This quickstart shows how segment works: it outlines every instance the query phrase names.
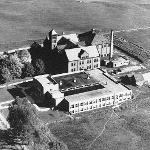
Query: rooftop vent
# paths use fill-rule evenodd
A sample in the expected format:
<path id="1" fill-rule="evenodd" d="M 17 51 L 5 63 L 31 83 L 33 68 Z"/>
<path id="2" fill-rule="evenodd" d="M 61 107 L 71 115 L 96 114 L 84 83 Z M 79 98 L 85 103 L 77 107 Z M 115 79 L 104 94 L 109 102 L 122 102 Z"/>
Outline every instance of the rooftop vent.
<path id="1" fill-rule="evenodd" d="M 87 79 L 90 79 L 90 76 L 88 74 Z"/>
<path id="2" fill-rule="evenodd" d="M 73 81 L 75 84 L 77 82 L 76 78 L 74 78 Z"/>
<path id="3" fill-rule="evenodd" d="M 63 84 L 61 80 L 59 83 L 60 86 Z"/>

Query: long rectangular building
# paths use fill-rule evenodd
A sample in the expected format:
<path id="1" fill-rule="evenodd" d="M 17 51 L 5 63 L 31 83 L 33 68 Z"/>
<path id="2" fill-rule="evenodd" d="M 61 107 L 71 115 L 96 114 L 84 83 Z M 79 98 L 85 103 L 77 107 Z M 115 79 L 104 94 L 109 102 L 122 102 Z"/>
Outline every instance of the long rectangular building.
<path id="1" fill-rule="evenodd" d="M 109 106 L 117 105 L 121 103 L 131 99 L 132 97 L 132 90 L 117 82 L 113 78 L 102 71 L 98 69 L 94 69 L 96 70 L 83 71 L 72 73 L 67 73 L 58 75 L 54 75 L 50 77 L 49 75 L 35 77 L 35 88 L 42 87 L 40 91 L 42 95 L 46 93 L 47 97 L 48 100 L 49 98 L 49 103 L 53 104 L 52 108 L 53 107 L 56 107 L 62 110 L 70 112 L 72 114 L 81 113 L 79 112 L 87 111 L 104 107 Z M 46 80 L 44 79 L 42 78 L 46 78 Z"/>

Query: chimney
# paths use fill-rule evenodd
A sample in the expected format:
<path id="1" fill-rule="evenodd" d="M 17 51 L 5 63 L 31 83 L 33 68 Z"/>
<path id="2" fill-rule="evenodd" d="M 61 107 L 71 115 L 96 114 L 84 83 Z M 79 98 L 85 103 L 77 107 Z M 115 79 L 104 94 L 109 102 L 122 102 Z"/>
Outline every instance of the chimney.
<path id="1" fill-rule="evenodd" d="M 112 58 L 113 54 L 113 36 L 114 32 L 115 31 L 111 30 L 111 34 L 110 39 L 111 37 L 110 42 L 110 58 Z"/>

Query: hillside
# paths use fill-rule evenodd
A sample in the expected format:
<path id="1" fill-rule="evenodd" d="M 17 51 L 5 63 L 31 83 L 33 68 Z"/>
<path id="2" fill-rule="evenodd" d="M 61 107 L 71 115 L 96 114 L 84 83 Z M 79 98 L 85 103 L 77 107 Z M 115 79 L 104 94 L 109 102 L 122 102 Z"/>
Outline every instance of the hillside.
<path id="1" fill-rule="evenodd" d="M 130 0 L 126 1 L 114 0 L 99 0 L 98 2 L 95 0 L 86 0 L 89 1 L 94 1 L 91 3 L 80 3 L 75 0 L 25 0 L 0 0 L 0 24 L 1 22 L 0 30 L 1 34 L 0 35 L 0 49 L 1 51 L 5 50 L 5 46 L 8 49 L 12 48 L 15 44 L 12 42 L 21 42 L 21 45 L 25 45 L 27 40 L 30 44 L 32 40 L 44 38 L 47 33 L 51 28 L 55 28 L 57 32 L 61 33 L 62 31 L 69 32 L 83 32 L 88 30 L 92 28 L 101 28 L 108 29 L 106 28 L 121 29 L 126 29 L 147 26 L 149 26 L 150 22 L 150 2 L 145 0 Z"/>

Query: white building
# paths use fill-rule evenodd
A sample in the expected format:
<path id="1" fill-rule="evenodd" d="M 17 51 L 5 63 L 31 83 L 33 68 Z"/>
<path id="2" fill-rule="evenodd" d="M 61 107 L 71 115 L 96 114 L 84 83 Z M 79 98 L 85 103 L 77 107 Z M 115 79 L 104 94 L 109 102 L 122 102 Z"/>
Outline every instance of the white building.
<path id="1" fill-rule="evenodd" d="M 104 107 L 109 106 L 117 105 L 121 103 L 131 99 L 132 97 L 132 90 L 119 83 L 118 83 L 109 76 L 104 73 L 100 70 L 96 69 L 94 70 L 77 72 L 73 73 L 68 73 L 57 75 L 41 77 L 46 78 L 51 81 L 48 83 L 52 88 L 51 84 L 54 84 L 54 86 L 59 87 L 54 90 L 52 89 L 48 90 L 44 82 L 43 84 L 43 80 L 37 80 L 36 78 L 34 79 L 36 83 L 35 85 L 37 89 L 39 87 L 37 86 L 43 87 L 41 91 L 42 95 L 47 89 L 47 93 L 49 100 L 50 103 L 54 105 L 51 107 L 55 107 L 63 109 L 61 110 L 67 111 L 73 114 L 100 108 Z M 55 98 L 54 93 L 58 93 L 58 94 Z"/>
<path id="2" fill-rule="evenodd" d="M 99 54 L 97 50 L 96 46 L 90 46 L 86 47 L 83 47 L 71 49 L 66 49 L 65 51 L 68 61 L 67 59 L 68 65 L 68 72 L 73 72 L 83 70 L 89 70 L 93 69 L 100 68 L 100 59 Z"/>

